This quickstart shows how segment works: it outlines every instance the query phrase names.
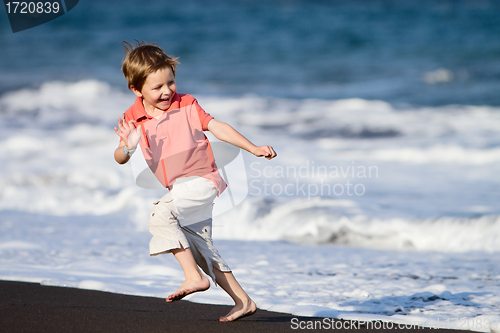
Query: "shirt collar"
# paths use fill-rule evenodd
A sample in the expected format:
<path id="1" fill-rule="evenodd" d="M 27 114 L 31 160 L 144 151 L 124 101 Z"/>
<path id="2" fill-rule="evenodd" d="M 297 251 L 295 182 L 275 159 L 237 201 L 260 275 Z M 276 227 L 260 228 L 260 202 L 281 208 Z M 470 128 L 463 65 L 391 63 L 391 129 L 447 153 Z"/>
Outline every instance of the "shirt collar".
<path id="1" fill-rule="evenodd" d="M 133 110 L 132 111 L 133 118 L 137 121 L 140 121 L 148 119 L 148 120 L 154 118 L 147 114 L 147 113 L 144 108 L 143 102 L 143 98 L 141 97 L 137 97 L 135 101 Z M 164 112 L 170 112 L 168 111 L 176 110 L 180 108 L 180 97 L 178 93 L 176 92 L 172 100 L 172 102 L 168 109 Z"/>

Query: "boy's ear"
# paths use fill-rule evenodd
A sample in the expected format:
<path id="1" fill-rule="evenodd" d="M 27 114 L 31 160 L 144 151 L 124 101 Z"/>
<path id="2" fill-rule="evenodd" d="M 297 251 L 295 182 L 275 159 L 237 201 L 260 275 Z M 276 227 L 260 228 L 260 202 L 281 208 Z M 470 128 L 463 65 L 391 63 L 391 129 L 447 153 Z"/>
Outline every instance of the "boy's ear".
<path id="1" fill-rule="evenodd" d="M 133 86 L 130 86 L 130 88 L 134 93 L 135 94 L 139 97 L 142 97 L 143 96 L 142 93 Z"/>

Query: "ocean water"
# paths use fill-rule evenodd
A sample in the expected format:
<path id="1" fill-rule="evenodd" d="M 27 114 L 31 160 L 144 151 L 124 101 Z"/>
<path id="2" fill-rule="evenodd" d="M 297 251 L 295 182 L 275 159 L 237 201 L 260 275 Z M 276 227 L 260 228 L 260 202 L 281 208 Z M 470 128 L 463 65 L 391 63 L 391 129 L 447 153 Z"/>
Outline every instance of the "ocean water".
<path id="1" fill-rule="evenodd" d="M 500 2 L 495 0 L 431 1 L 357 1 L 313 1 L 297 0 L 275 1 L 212 1 L 208 4 L 199 0 L 187 0 L 181 5 L 173 1 L 123 1 L 112 0 L 104 2 L 81 1 L 76 9 L 53 21 L 33 29 L 12 34 L 5 13 L 0 20 L 2 55 L 0 59 L 0 91 L 41 84 L 50 80 L 78 81 L 84 79 L 99 79 L 119 87 L 126 87 L 119 69 L 124 56 L 120 45 L 121 41 L 143 40 L 156 42 L 172 54 L 179 57 L 182 64 L 178 73 L 179 88 L 188 92 L 238 96 L 250 93 L 271 97 L 332 99 L 349 98 L 378 99 L 397 104 L 428 105 L 465 104 L 470 105 L 500 105 L 500 98 L 498 94 L 500 41 L 497 37 L 500 31 Z"/>
<path id="2" fill-rule="evenodd" d="M 81 2 L 69 14 L 39 27 L 13 34 L 6 20 L 0 21 L 0 142 L 0 278 L 131 294 L 165 297 L 182 282 L 182 272 L 172 256 L 149 258 L 147 218 L 151 205 L 165 191 L 137 186 L 136 171 L 130 165 L 118 166 L 111 155 L 119 142 L 113 130 L 117 118 L 134 102 L 134 95 L 127 90 L 119 68 L 123 57 L 120 41 L 138 39 L 155 41 L 181 60 L 177 78 L 179 91 L 193 94 L 205 110 L 221 121 L 228 122 L 257 144 L 272 144 L 279 156 L 270 162 L 240 151 L 228 160 L 217 157 L 232 189 L 216 202 L 213 235 L 218 249 L 260 308 L 296 314 L 363 320 L 376 320 L 488 332 L 500 332 L 500 175 L 500 101 L 498 91 L 500 78 L 499 1 L 429 2 L 369 2 L 345 1 L 216 2 L 208 8 L 202 1 L 189 1 L 181 6 L 172 2 L 109 1 L 102 3 Z M 205 293 L 190 295 L 190 301 L 230 305 L 230 298 L 216 287 Z"/>

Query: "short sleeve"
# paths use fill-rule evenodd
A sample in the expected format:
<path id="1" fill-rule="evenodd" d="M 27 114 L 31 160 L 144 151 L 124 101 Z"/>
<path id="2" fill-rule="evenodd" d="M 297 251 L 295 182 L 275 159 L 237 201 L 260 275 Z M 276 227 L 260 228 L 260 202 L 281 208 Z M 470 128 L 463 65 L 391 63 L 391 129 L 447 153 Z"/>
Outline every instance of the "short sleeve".
<path id="1" fill-rule="evenodd" d="M 203 131 L 208 131 L 208 124 L 213 118 L 212 116 L 204 111 L 198 103 L 197 100 L 194 100 L 194 103 L 193 103 L 197 111 Z"/>

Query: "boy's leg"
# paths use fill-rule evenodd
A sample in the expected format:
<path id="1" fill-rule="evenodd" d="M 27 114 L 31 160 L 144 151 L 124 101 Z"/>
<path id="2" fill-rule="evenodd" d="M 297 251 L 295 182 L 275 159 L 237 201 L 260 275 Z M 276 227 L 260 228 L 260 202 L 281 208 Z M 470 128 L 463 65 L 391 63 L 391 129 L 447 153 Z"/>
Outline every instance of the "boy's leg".
<path id="1" fill-rule="evenodd" d="M 234 300 L 235 304 L 234 308 L 227 314 L 219 319 L 219 321 L 227 322 L 236 320 L 240 318 L 254 314 L 256 310 L 256 305 L 250 297 L 246 293 L 237 281 L 232 273 L 233 272 L 222 272 L 214 267 L 213 271 L 216 278 L 216 282 L 228 293 L 230 297 Z"/>
<path id="2" fill-rule="evenodd" d="M 171 302 L 182 299 L 184 297 L 192 293 L 203 291 L 207 290 L 210 286 L 210 282 L 205 275 L 201 273 L 193 257 L 191 250 L 188 248 L 183 248 L 182 245 L 180 249 L 175 249 L 171 250 L 181 266 L 184 272 L 185 277 L 185 281 L 179 288 L 176 292 L 167 297 L 166 301 Z"/>

